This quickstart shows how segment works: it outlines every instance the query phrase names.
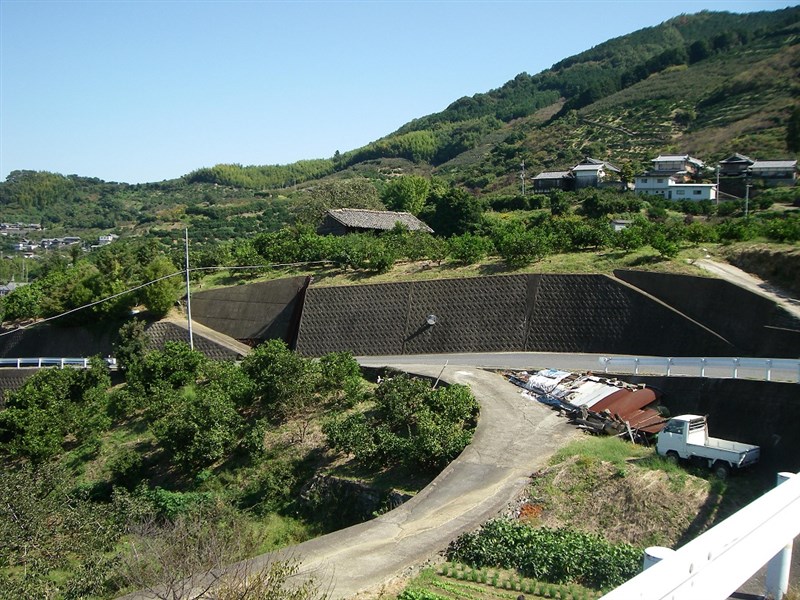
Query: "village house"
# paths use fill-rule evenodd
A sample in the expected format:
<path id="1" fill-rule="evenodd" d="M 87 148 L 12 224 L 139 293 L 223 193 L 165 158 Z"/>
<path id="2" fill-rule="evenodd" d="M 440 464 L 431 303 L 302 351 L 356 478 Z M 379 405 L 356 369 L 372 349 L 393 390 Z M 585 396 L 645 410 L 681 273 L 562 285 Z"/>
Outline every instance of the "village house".
<path id="1" fill-rule="evenodd" d="M 431 228 L 412 214 L 405 212 L 398 212 L 357 209 L 335 209 L 328 211 L 322 223 L 316 231 L 321 235 L 345 235 L 352 233 L 375 231 L 389 231 L 393 229 L 399 224 L 410 231 L 421 231 L 429 233 L 434 233 Z"/>
<path id="2" fill-rule="evenodd" d="M 570 171 L 548 171 L 537 174 L 532 180 L 534 192 L 546 192 L 552 190 L 570 190 L 574 189 L 574 177 Z"/>
<path id="3" fill-rule="evenodd" d="M 748 170 L 748 176 L 752 179 L 760 179 L 762 183 L 768 186 L 777 185 L 794 185 L 797 179 L 797 160 L 755 160 L 750 166 Z"/>
<path id="4" fill-rule="evenodd" d="M 695 180 L 700 176 L 705 165 L 702 161 L 687 154 L 688 155 L 660 155 L 651 161 L 653 165 L 652 169 L 646 173 L 649 176 L 659 178 L 671 177 L 676 182 L 680 182 L 684 183 Z"/>
<path id="5" fill-rule="evenodd" d="M 690 200 L 694 201 L 707 200 L 717 200 L 717 189 L 715 184 L 683 183 L 675 180 L 674 176 L 660 177 L 654 177 L 648 173 L 635 177 L 635 193 L 643 195 L 659 196 L 669 200 Z"/>
<path id="6" fill-rule="evenodd" d="M 591 187 L 603 187 L 612 179 L 618 180 L 620 170 L 609 162 L 588 157 L 567 171 L 552 171 L 540 173 L 532 179 L 535 192 L 543 192 L 555 189 L 569 191 Z"/>
<path id="7" fill-rule="evenodd" d="M 750 167 L 755 161 L 747 156 L 736 153 L 718 162 L 719 168 L 719 175 L 722 177 L 740 177 L 746 175 Z"/>

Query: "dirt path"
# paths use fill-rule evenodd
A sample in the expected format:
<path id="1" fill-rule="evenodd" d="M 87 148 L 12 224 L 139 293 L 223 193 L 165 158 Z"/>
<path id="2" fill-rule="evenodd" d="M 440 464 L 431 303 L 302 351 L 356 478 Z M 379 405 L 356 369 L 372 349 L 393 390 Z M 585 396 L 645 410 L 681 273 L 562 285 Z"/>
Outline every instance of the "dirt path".
<path id="1" fill-rule="evenodd" d="M 787 292 L 768 283 L 728 263 L 723 263 L 705 259 L 699 259 L 693 264 L 723 279 L 766 297 L 776 302 L 794 316 L 800 319 L 800 300 Z"/>

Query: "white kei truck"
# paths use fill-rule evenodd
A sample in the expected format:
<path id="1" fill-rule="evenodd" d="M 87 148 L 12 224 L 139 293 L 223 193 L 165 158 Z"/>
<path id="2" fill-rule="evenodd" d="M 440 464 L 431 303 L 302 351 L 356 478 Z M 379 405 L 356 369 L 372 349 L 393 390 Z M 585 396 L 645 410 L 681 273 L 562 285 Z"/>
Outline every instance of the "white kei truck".
<path id="1" fill-rule="evenodd" d="M 692 459 L 705 464 L 720 478 L 724 478 L 734 469 L 738 469 L 758 462 L 760 455 L 760 447 L 753 445 L 709 437 L 707 419 L 703 416 L 686 414 L 671 418 L 659 434 L 656 449 L 659 454 L 676 462 L 680 459 Z"/>

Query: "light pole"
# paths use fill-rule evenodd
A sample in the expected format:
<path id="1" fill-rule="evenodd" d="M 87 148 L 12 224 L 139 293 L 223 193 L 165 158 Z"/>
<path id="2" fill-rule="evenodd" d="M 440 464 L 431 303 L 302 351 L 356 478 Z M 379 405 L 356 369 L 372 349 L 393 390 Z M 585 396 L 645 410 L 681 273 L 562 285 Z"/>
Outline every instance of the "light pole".
<path id="1" fill-rule="evenodd" d="M 188 228 L 185 228 L 185 258 L 187 305 L 187 315 L 189 339 L 190 349 L 194 350 L 191 311 L 190 285 L 189 272 L 189 257 L 188 234 Z"/>

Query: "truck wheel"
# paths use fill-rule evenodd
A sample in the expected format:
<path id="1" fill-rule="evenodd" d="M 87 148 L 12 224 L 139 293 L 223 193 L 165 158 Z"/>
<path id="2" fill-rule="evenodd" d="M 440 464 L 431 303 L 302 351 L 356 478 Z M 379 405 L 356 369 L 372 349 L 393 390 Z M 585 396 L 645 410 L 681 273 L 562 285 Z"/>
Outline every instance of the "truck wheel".
<path id="1" fill-rule="evenodd" d="M 716 462 L 713 467 L 713 472 L 716 477 L 722 480 L 726 479 L 730 473 L 730 467 L 727 463 L 723 462 Z"/>
<path id="2" fill-rule="evenodd" d="M 679 463 L 679 456 L 677 452 L 672 450 L 667 452 L 666 457 L 667 462 L 671 464 L 676 465 Z"/>

